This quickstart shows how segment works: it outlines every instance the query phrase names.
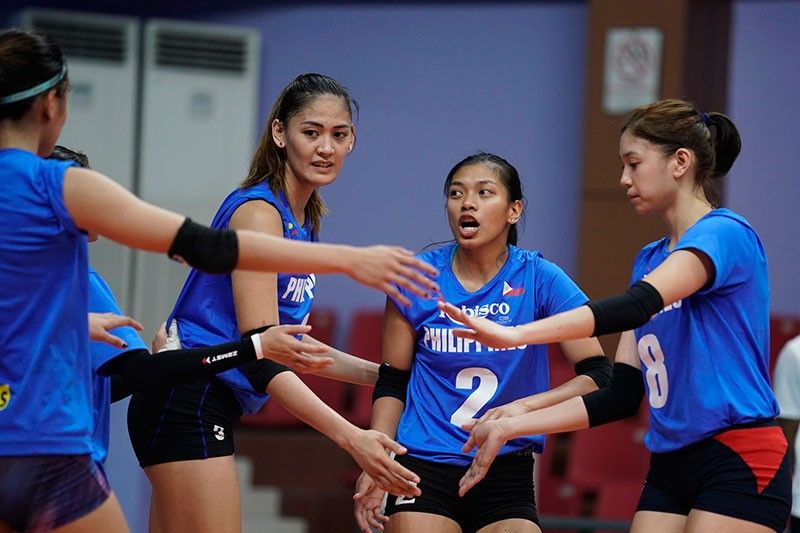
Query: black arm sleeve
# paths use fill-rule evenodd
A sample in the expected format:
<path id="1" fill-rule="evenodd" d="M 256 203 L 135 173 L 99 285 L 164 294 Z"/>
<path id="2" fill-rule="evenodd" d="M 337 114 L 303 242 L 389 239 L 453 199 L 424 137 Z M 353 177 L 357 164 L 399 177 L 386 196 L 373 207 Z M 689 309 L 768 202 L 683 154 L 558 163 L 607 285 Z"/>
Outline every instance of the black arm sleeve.
<path id="1" fill-rule="evenodd" d="M 625 293 L 615 296 L 596 301 L 590 301 L 587 305 L 592 311 L 595 321 L 595 328 L 592 336 L 602 335 L 630 330 L 643 325 L 649 321 L 652 316 L 662 310 L 664 306 L 663 300 L 659 292 L 650 284 L 642 279 L 630 287 Z"/>
<path id="2" fill-rule="evenodd" d="M 614 363 L 613 374 L 609 386 L 582 396 L 588 414 L 590 427 L 596 426 L 634 416 L 638 409 L 645 392 L 641 370 L 624 363 Z"/>
<path id="3" fill-rule="evenodd" d="M 387 363 L 380 364 L 378 378 L 373 393 L 373 404 L 378 398 L 387 396 L 397 398 L 405 404 L 408 384 L 411 372 L 410 370 L 400 370 L 392 367 Z"/>
<path id="4" fill-rule="evenodd" d="M 607 387 L 610 383 L 612 376 L 612 364 L 609 358 L 604 355 L 597 355 L 579 361 L 575 366 L 575 371 L 577 375 L 585 375 L 591 378 L 596 384 L 598 388 Z"/>
<path id="5" fill-rule="evenodd" d="M 235 267 L 238 260 L 238 239 L 235 231 L 229 230 L 212 229 L 194 222 L 187 217 L 176 235 L 168 252 L 170 258 L 180 262 L 184 262 L 199 270 L 210 273 L 224 273 L 231 272 Z"/>
<path id="6" fill-rule="evenodd" d="M 131 388 L 131 392 L 164 387 L 178 383 L 211 376 L 257 359 L 252 341 L 248 336 L 239 341 L 210 347 L 166 351 L 153 355 L 142 349 L 125 352 L 102 366 L 97 372 L 102 375 L 118 375 L 128 383 Z"/>
<path id="7" fill-rule="evenodd" d="M 263 359 L 243 364 L 239 369 L 245 376 L 255 391 L 264 393 L 267 389 L 267 387 L 274 377 L 283 372 L 292 370 L 288 367 L 278 363 L 269 359 Z"/>

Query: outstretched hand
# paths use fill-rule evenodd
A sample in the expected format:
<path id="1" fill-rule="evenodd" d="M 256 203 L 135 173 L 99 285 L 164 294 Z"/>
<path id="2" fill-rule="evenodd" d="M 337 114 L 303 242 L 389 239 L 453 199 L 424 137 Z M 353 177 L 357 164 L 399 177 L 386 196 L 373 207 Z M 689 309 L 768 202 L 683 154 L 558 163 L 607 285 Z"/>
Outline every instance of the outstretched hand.
<path id="1" fill-rule="evenodd" d="M 312 330 L 310 325 L 279 325 L 274 326 L 259 334 L 262 351 L 265 357 L 289 367 L 298 372 L 305 373 L 316 373 L 333 364 L 334 360 L 330 356 L 323 356 L 330 348 L 324 345 L 300 340 L 295 336 L 307 334 Z"/>
<path id="2" fill-rule="evenodd" d="M 380 290 L 404 306 L 410 305 L 410 301 L 399 291 L 398 287 L 402 287 L 423 298 L 427 298 L 430 294 L 440 289 L 433 279 L 439 274 L 435 268 L 414 256 L 413 252 L 400 247 L 379 245 L 356 249 L 348 264 L 347 272 L 355 281 Z"/>
<path id="3" fill-rule="evenodd" d="M 381 508 L 387 493 L 379 487 L 366 472 L 362 472 L 356 483 L 356 492 L 353 497 L 354 503 L 354 515 L 360 530 L 364 533 L 372 533 L 373 528 L 383 532 L 385 523 L 390 519 L 382 513 Z"/>
<path id="4" fill-rule="evenodd" d="M 476 421 L 471 421 L 461 427 L 466 430 L 471 430 L 469 438 L 462 451 L 469 453 L 472 449 L 477 447 L 476 454 L 469 468 L 459 482 L 459 495 L 463 497 L 468 491 L 484 478 L 489 468 L 507 439 L 502 435 L 500 420 L 492 420 L 480 424 Z"/>
<path id="5" fill-rule="evenodd" d="M 383 433 L 373 430 L 359 430 L 347 448 L 347 450 L 359 465 L 372 479 L 379 488 L 394 495 L 410 497 L 419 496 L 421 492 L 417 485 L 420 479 L 416 474 L 404 467 L 390 456 L 390 452 L 397 454 L 404 454 L 408 450 Z"/>
<path id="6" fill-rule="evenodd" d="M 118 315 L 113 313 L 88 313 L 89 335 L 90 340 L 95 341 L 104 342 L 121 349 L 129 347 L 123 339 L 109 333 L 109 331 L 120 327 L 127 326 L 132 327 L 138 331 L 142 331 L 143 327 L 139 322 L 127 316 Z"/>
<path id="7" fill-rule="evenodd" d="M 475 340 L 486 346 L 497 348 L 507 348 L 519 346 L 524 344 L 515 328 L 502 326 L 485 318 L 467 315 L 463 310 L 447 302 L 439 302 L 437 306 L 455 321 L 464 324 L 464 328 L 452 330 L 453 336 Z"/>

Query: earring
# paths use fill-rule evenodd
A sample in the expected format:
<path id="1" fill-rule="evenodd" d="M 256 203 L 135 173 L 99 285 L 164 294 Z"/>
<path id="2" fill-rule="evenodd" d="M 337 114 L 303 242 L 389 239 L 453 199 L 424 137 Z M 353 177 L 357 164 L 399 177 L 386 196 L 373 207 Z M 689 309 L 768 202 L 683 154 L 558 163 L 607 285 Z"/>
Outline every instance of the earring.
<path id="1" fill-rule="evenodd" d="M 279 148 L 283 148 L 284 147 L 284 143 L 282 142 L 277 142 L 276 144 Z"/>

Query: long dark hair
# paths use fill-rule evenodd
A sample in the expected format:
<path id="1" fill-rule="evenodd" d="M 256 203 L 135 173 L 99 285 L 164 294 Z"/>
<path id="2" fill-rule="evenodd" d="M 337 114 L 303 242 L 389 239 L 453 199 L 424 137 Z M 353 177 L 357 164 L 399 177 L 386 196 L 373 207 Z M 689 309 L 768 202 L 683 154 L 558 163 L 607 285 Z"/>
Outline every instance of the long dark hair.
<path id="1" fill-rule="evenodd" d="M 721 178 L 727 174 L 741 150 L 741 140 L 738 130 L 732 120 L 726 114 L 715 112 L 703 113 L 691 102 L 678 99 L 666 99 L 634 109 L 627 118 L 622 128 L 622 132 L 628 131 L 636 137 L 644 139 L 659 147 L 664 155 L 671 155 L 680 148 L 687 148 L 694 152 L 697 162 L 696 183 L 702 188 L 707 199 L 713 207 L 718 207 L 720 199 L 711 181 Z"/>
<path id="2" fill-rule="evenodd" d="M 59 96 L 64 95 L 68 87 L 65 58 L 59 46 L 48 36 L 33 30 L 7 29 L 0 32 L 0 99 L 31 89 L 49 80 L 60 80 L 51 88 L 56 90 Z M 36 97 L 50 89 L 43 90 L 24 99 L 0 105 L 0 119 L 20 120 L 31 107 Z"/>
<path id="3" fill-rule="evenodd" d="M 326 95 L 332 95 L 342 99 L 352 117 L 358 110 L 358 103 L 351 98 L 347 89 L 337 81 L 325 75 L 310 73 L 300 75 L 284 88 L 273 105 L 252 160 L 246 179 L 241 184 L 242 189 L 266 181 L 274 193 L 285 192 L 286 188 L 285 179 L 286 151 L 275 144 L 272 134 L 271 124 L 277 119 L 286 126 L 290 119 L 317 98 Z M 318 233 L 321 219 L 328 211 L 318 190 L 314 190 L 305 208 L 305 213 L 314 233 Z"/>

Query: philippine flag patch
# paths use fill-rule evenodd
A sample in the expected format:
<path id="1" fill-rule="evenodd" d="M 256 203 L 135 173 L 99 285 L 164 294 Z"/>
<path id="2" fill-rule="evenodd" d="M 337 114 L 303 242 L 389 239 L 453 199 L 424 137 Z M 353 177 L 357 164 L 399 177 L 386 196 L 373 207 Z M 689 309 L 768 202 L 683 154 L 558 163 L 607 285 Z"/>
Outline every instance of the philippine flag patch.
<path id="1" fill-rule="evenodd" d="M 524 294 L 524 287 L 520 287 L 516 288 L 511 287 L 508 282 L 504 281 L 503 289 L 502 294 L 504 296 L 518 296 Z"/>

